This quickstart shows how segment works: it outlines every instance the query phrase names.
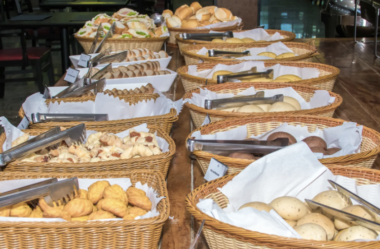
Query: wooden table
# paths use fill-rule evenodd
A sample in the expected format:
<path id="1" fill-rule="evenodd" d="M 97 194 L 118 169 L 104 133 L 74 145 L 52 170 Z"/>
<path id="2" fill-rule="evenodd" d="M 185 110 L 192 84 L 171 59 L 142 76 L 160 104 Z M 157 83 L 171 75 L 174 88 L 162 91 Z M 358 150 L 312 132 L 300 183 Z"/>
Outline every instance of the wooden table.
<path id="1" fill-rule="evenodd" d="M 373 55 L 373 43 L 367 44 L 359 43 L 355 44 L 352 39 L 325 38 L 327 39 L 315 39 L 315 44 L 321 54 L 316 57 L 314 62 L 324 63 L 338 67 L 341 71 L 333 91 L 341 95 L 344 99 L 343 103 L 336 111 L 334 117 L 359 123 L 376 130 L 380 132 L 380 59 L 376 60 Z M 187 194 L 200 185 L 204 183 L 203 176 L 199 166 L 196 161 L 191 162 L 185 147 L 185 140 L 191 129 L 189 109 L 184 108 L 179 117 L 179 120 L 173 125 L 172 135 L 177 147 L 176 153 L 170 166 L 167 181 L 171 211 L 170 215 L 174 219 L 169 219 L 164 226 L 161 248 L 187 249 L 192 241 L 197 231 L 198 225 L 194 223 L 190 215 L 186 210 L 185 199 Z M 169 66 L 170 69 L 175 70 L 184 64 L 183 56 L 178 56 L 177 50 L 171 49 L 174 53 L 173 58 Z M 178 80 L 176 90 L 174 95 L 177 100 L 185 93 L 180 80 Z M 208 248 L 203 237 L 201 242 L 197 248 Z M 379 168 L 379 158 L 376 162 L 375 168 Z M 56 85 L 64 85 L 64 81 L 60 81 Z M 175 89 L 173 86 L 172 93 Z"/>

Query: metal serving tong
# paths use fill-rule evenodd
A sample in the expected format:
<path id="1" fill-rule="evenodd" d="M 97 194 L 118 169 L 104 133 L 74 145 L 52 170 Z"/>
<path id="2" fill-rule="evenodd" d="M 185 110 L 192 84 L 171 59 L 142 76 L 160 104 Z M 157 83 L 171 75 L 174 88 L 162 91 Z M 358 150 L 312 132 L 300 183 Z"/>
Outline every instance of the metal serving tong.
<path id="1" fill-rule="evenodd" d="M 208 50 L 208 53 L 209 57 L 219 57 L 232 58 L 246 56 L 250 55 L 250 51 L 248 50 L 240 52 L 230 51 L 225 51 L 210 49 L 212 50 Z M 226 55 L 230 55 L 231 56 L 226 56 Z"/>
<path id="2" fill-rule="evenodd" d="M 101 57 L 98 59 L 92 62 L 92 66 L 94 66 L 94 67 L 100 64 L 102 64 L 111 63 L 115 61 L 120 62 L 122 62 L 126 60 L 128 53 L 128 49 L 127 51 L 119 52 L 121 53 L 116 53 L 114 54 Z M 96 59 L 98 57 L 97 55 Z"/>
<path id="3" fill-rule="evenodd" d="M 284 96 L 283 94 L 273 95 L 275 96 L 269 97 L 263 97 L 265 92 L 261 91 L 254 95 L 244 96 L 240 96 L 229 98 L 210 100 L 205 100 L 205 109 L 220 109 L 236 107 L 240 107 L 245 105 L 258 104 L 272 104 L 276 102 L 283 102 Z"/>
<path id="4" fill-rule="evenodd" d="M 99 36 L 101 33 L 103 28 L 102 27 L 102 23 L 100 23 L 98 27 L 97 31 L 91 46 L 88 52 L 88 54 L 90 54 L 94 53 L 96 46 Z"/>
<path id="5" fill-rule="evenodd" d="M 61 98 L 76 97 L 81 96 L 87 92 L 90 91 L 94 91 L 95 96 L 98 92 L 103 92 L 105 86 L 106 80 L 104 79 L 102 79 L 95 82 L 77 88 L 72 91 L 67 93 L 62 96 L 61 97 Z"/>
<path id="6" fill-rule="evenodd" d="M 93 52 L 94 53 L 98 53 L 101 49 L 105 43 L 108 38 L 113 36 L 113 35 L 115 31 L 116 26 L 116 22 L 114 22 L 111 26 L 107 33 L 96 48 Z M 97 42 L 97 39 L 94 40 Z M 96 46 L 96 43 L 95 44 Z"/>
<path id="7" fill-rule="evenodd" d="M 105 56 L 111 55 L 110 54 L 112 49 L 113 48 L 109 47 L 108 48 L 100 52 L 100 53 L 93 57 L 89 60 L 89 64 L 94 64 L 92 65 L 96 64 L 97 65 L 101 63 L 98 63 L 99 60 Z"/>
<path id="8" fill-rule="evenodd" d="M 354 215 L 319 203 L 308 199 L 304 200 L 306 201 L 310 207 L 314 210 L 320 208 L 323 212 L 328 214 L 336 218 L 346 221 L 352 222 L 358 225 L 362 226 L 378 231 L 380 230 L 380 224 L 376 222 L 365 219 L 359 216 Z M 351 198 L 363 205 L 363 208 L 373 212 L 376 215 L 380 215 L 380 209 L 343 187 L 331 180 L 328 180 L 331 185 L 336 188 L 338 192 L 339 192 L 347 198 Z"/>
<path id="9" fill-rule="evenodd" d="M 44 87 L 44 91 L 43 98 L 46 99 L 51 99 L 52 98 L 51 95 L 49 88 L 46 86 Z"/>
<path id="10" fill-rule="evenodd" d="M 93 79 L 98 80 L 102 78 L 107 72 L 111 72 L 112 74 L 112 65 L 111 63 L 109 64 L 108 65 L 104 67 L 94 75 L 90 78 Z"/>
<path id="11" fill-rule="evenodd" d="M 61 97 L 68 93 L 75 90 L 76 89 L 83 86 L 84 84 L 85 79 L 83 78 L 76 81 L 76 82 L 72 84 L 68 87 L 62 91 L 57 94 L 58 95 L 53 96 L 53 98 L 63 98 Z"/>
<path id="12" fill-rule="evenodd" d="M 264 77 L 269 79 L 273 79 L 273 69 L 269 69 L 264 72 L 257 72 L 257 68 L 255 67 L 254 67 L 250 70 L 224 75 L 218 75 L 217 78 L 217 83 L 224 83 L 230 81 L 231 79 L 250 78 L 260 78 Z"/>
<path id="13" fill-rule="evenodd" d="M 205 151 L 212 152 L 218 154 L 222 154 L 236 152 L 243 152 L 255 154 L 268 154 L 283 148 L 289 144 L 289 138 L 277 138 L 276 140 L 270 141 L 235 140 L 212 140 L 192 139 L 188 139 L 187 143 L 187 147 L 190 152 L 199 151 Z"/>
<path id="14" fill-rule="evenodd" d="M 55 178 L 43 181 L 16 189 L 6 192 L 0 194 L 0 208 L 17 204 L 17 203 L 26 202 L 38 199 L 43 196 L 47 204 L 53 207 L 53 202 L 61 201 L 65 204 L 76 196 L 79 189 L 78 177 L 71 178 L 59 181 Z"/>
<path id="15" fill-rule="evenodd" d="M 57 144 L 64 140 L 68 146 L 75 142 L 84 142 L 86 137 L 86 131 L 84 123 L 63 131 L 57 133 L 53 133 L 53 132 L 48 135 L 42 134 L 36 138 L 31 142 L 27 141 L 19 146 L 6 151 L 0 154 L 0 166 L 3 166 L 12 161 L 43 149 Z"/>
<path id="16" fill-rule="evenodd" d="M 227 38 L 233 38 L 234 36 L 232 31 L 227 31 L 223 33 L 183 33 L 181 37 L 185 40 L 195 39 L 193 40 L 208 40 L 217 39 L 221 39 L 225 40 Z"/>
<path id="17" fill-rule="evenodd" d="M 30 116 L 33 123 L 55 122 L 71 122 L 69 121 L 77 122 L 104 121 L 108 121 L 108 114 L 61 114 L 41 113 L 34 113 Z"/>

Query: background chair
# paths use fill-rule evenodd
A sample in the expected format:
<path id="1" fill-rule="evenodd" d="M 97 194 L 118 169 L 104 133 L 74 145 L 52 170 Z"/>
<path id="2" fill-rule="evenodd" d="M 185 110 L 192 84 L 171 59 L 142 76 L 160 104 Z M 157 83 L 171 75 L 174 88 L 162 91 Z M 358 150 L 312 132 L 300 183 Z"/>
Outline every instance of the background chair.
<path id="1" fill-rule="evenodd" d="M 48 72 L 49 85 L 54 85 L 54 78 L 52 62 L 50 49 L 46 47 L 33 47 L 27 48 L 26 45 L 25 35 L 24 31 L 17 34 L 13 34 L 13 36 L 19 36 L 21 43 L 21 48 L 12 48 L 4 49 L 3 46 L 2 40 L 0 37 L 0 98 L 4 98 L 5 87 L 5 83 L 11 82 L 30 81 L 35 81 L 39 91 L 43 93 L 44 89 L 43 78 L 42 72 Z M 25 78 L 6 78 L 4 74 L 25 74 L 33 71 L 33 77 Z M 22 71 L 19 70 L 15 71 L 4 71 L 8 67 L 21 67 Z M 31 66 L 33 70 L 26 70 L 26 66 Z"/>

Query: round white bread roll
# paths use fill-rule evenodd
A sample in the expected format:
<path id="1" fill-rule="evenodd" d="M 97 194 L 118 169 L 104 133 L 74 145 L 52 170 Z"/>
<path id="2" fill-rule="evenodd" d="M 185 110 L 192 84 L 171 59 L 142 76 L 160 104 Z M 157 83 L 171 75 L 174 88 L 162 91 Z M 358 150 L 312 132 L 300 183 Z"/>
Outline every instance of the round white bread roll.
<path id="1" fill-rule="evenodd" d="M 241 206 L 239 209 L 240 210 L 244 208 L 249 207 L 256 209 L 256 210 L 270 212 L 273 208 L 269 205 L 265 203 L 261 202 L 251 202 L 247 203 Z"/>
<path id="2" fill-rule="evenodd" d="M 297 222 L 297 226 L 303 225 L 304 224 L 311 223 L 319 225 L 326 231 L 328 240 L 332 240 L 334 236 L 335 232 L 335 230 L 334 223 L 328 218 L 325 215 L 317 213 L 311 213 L 306 215 L 299 220 Z"/>
<path id="3" fill-rule="evenodd" d="M 284 219 L 296 221 L 300 219 L 306 215 L 310 212 L 308 208 L 303 202 L 296 198 L 295 197 L 283 196 L 284 197 L 279 197 L 273 200 L 270 204 L 277 213 Z"/>
<path id="4" fill-rule="evenodd" d="M 256 105 L 246 105 L 241 107 L 238 110 L 238 112 L 250 113 L 263 112 L 265 111 Z"/>
<path id="5" fill-rule="evenodd" d="M 293 221 L 285 219 L 284 219 L 290 226 L 294 228 L 296 226 L 297 222 L 298 221 Z"/>
<path id="6" fill-rule="evenodd" d="M 224 41 L 226 41 L 226 43 L 244 43 L 241 39 L 237 38 L 228 38 Z"/>
<path id="7" fill-rule="evenodd" d="M 255 42 L 255 40 L 251 38 L 244 38 L 240 39 L 245 43 L 248 43 Z"/>
<path id="8" fill-rule="evenodd" d="M 288 103 L 284 102 L 276 102 L 269 108 L 268 112 L 279 112 L 290 111 L 294 111 L 297 109 L 294 106 Z"/>
<path id="9" fill-rule="evenodd" d="M 210 42 L 215 43 L 224 43 L 225 41 L 221 39 L 214 39 Z"/>
<path id="10" fill-rule="evenodd" d="M 352 205 L 351 199 L 347 198 L 337 191 L 332 190 L 328 190 L 323 192 L 322 192 L 317 195 L 313 198 L 313 201 L 335 208 L 340 210 L 344 208 Z"/>
<path id="11" fill-rule="evenodd" d="M 295 98 L 288 96 L 284 96 L 284 98 L 283 102 L 288 103 L 295 107 L 296 110 L 301 110 L 301 108 L 300 104 Z"/>
<path id="12" fill-rule="evenodd" d="M 353 206 L 349 206 L 342 209 L 342 211 L 361 217 L 368 220 L 375 221 L 375 219 L 372 213 L 364 208 L 360 205 L 351 205 Z M 336 218 L 334 219 L 334 223 L 335 227 L 339 230 L 342 230 L 347 228 L 354 224 L 350 223 L 352 222 L 344 221 Z"/>
<path id="13" fill-rule="evenodd" d="M 374 231 L 369 229 L 361 226 L 353 226 L 341 231 L 340 231 L 334 240 L 337 241 L 347 241 L 360 240 L 358 239 L 365 240 L 372 240 L 376 239 L 377 235 L 378 234 Z"/>
<path id="14" fill-rule="evenodd" d="M 327 240 L 327 235 L 325 230 L 319 225 L 312 223 L 308 223 L 298 226 L 294 227 L 294 230 L 304 239 L 310 240 L 325 241 Z"/>
<path id="15" fill-rule="evenodd" d="M 220 109 L 220 111 L 234 112 L 238 112 L 236 111 L 240 108 L 238 107 L 234 107 L 230 108 Z"/>
<path id="16" fill-rule="evenodd" d="M 265 111 L 263 112 L 268 112 L 269 108 L 273 105 L 269 104 L 258 104 L 257 106 L 263 109 Z"/>

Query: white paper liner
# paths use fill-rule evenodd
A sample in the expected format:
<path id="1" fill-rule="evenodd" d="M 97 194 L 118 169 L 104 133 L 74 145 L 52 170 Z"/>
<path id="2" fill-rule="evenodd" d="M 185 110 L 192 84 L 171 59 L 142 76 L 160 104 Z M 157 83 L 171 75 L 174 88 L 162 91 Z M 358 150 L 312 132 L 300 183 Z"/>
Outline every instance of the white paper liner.
<path id="1" fill-rule="evenodd" d="M 42 94 L 36 93 L 28 97 L 23 104 L 23 107 L 26 117 L 30 118 L 31 114 L 39 112 L 42 113 L 87 113 L 108 114 L 109 120 L 116 120 L 136 118 L 140 117 L 164 115 L 165 114 L 170 113 L 171 108 L 176 109 L 177 115 L 181 112 L 183 104 L 182 98 L 174 102 L 166 97 L 160 92 L 155 91 L 161 96 L 155 100 L 143 100 L 135 104 L 130 105 L 129 103 L 119 99 L 120 98 L 101 93 L 97 94 L 95 101 L 77 102 L 57 102 L 51 103 L 47 106 Z"/>
<path id="2" fill-rule="evenodd" d="M 242 39 L 243 38 L 250 38 L 255 40 L 256 41 L 273 41 L 283 39 L 285 38 L 277 32 L 276 32 L 272 35 L 268 34 L 265 29 L 260 28 L 256 28 L 256 29 L 241 31 L 243 32 L 233 32 L 233 37 L 236 38 Z M 219 33 L 219 31 L 211 31 L 208 33 Z"/>
<path id="3" fill-rule="evenodd" d="M 341 150 L 332 155 L 323 155 L 320 153 L 313 153 L 318 159 L 323 158 L 327 158 L 343 156 L 360 152 L 360 147 L 362 140 L 362 134 L 363 126 L 357 126 L 357 124 L 353 122 L 346 122 L 339 126 L 327 128 L 320 130 L 318 128 L 313 132 L 309 132 L 306 126 L 301 127 L 300 125 L 294 126 L 295 125 L 290 125 L 285 122 L 276 128 L 256 136 L 251 135 L 251 138 L 255 138 L 261 140 L 266 140 L 269 135 L 275 132 L 283 131 L 288 133 L 295 137 L 298 143 L 305 138 L 311 136 L 318 136 L 325 140 L 328 148 L 341 148 Z M 192 136 L 197 139 L 234 140 L 242 140 L 248 137 L 247 126 L 243 125 L 230 130 L 206 135 L 202 135 L 200 131 L 193 132 Z"/>
<path id="4" fill-rule="evenodd" d="M 324 90 L 316 90 L 313 96 L 310 100 L 310 102 L 306 102 L 292 87 L 285 87 L 287 88 L 282 88 L 267 90 L 258 90 L 264 92 L 265 97 L 271 97 L 278 94 L 284 94 L 282 95 L 295 98 L 300 104 L 302 110 L 316 108 L 329 105 L 335 101 L 335 97 L 331 97 L 328 91 Z M 232 93 L 220 94 L 213 92 L 207 89 L 200 88 L 200 93 L 193 93 L 191 99 L 185 99 L 185 102 L 187 102 L 203 108 L 204 106 L 205 100 L 210 100 L 226 98 L 230 98 L 236 96 Z M 254 87 L 250 87 L 236 95 L 243 95 L 243 96 L 255 94 L 257 92 Z"/>
<path id="5" fill-rule="evenodd" d="M 16 127 L 15 127 L 10 123 L 8 121 L 5 117 L 0 117 L 1 125 L 3 126 L 5 131 L 7 131 L 6 135 L 7 137 L 6 141 L 3 145 L 2 147 L 3 151 L 5 151 L 11 148 L 11 143 L 17 138 L 22 135 L 23 135 L 23 132 Z M 115 134 L 115 135 L 121 138 L 123 138 L 129 135 L 129 131 L 130 129 L 134 129 L 138 132 L 149 132 L 149 130 L 146 123 L 145 123 Z M 155 134 L 158 145 L 162 151 L 164 153 L 169 151 L 169 146 L 168 142 L 164 139 Z M 84 143 L 86 142 L 88 137 L 92 134 L 97 132 L 98 131 L 90 130 L 86 130 L 86 140 Z M 30 136 L 29 139 L 33 138 L 35 136 Z"/>
<path id="6" fill-rule="evenodd" d="M 157 209 L 157 205 L 162 199 L 167 197 L 163 196 L 159 197 L 157 191 L 150 187 L 146 184 L 142 185 L 141 182 L 137 182 L 135 187 L 144 191 L 152 203 L 151 210 L 144 215 L 136 217 L 135 220 L 142 219 L 151 218 L 159 215 L 160 213 Z M 117 178 L 95 179 L 82 179 L 78 179 L 80 189 L 84 189 L 87 190 L 89 186 L 93 183 L 97 181 L 107 180 L 112 185 L 117 184 L 125 190 L 126 190 L 132 185 L 130 178 Z M 0 181 L 0 189 L 5 192 L 28 185 L 42 181 L 48 178 L 41 178 L 39 179 L 26 179 L 16 180 Z M 0 222 L 10 222 L 8 221 L 17 222 L 66 222 L 66 220 L 59 218 L 39 218 L 11 217 L 0 217 Z M 93 220 L 96 221 L 109 221 L 122 220 L 122 218 L 112 218 L 114 219 Z M 59 181 L 64 179 L 58 179 Z M 93 222 L 92 220 L 87 222 Z"/>
<path id="7" fill-rule="evenodd" d="M 273 58 L 265 56 L 260 56 L 257 54 L 264 52 L 272 52 L 276 54 L 277 56 L 281 54 L 290 52 L 292 53 L 294 52 L 283 43 L 282 42 L 278 42 L 269 45 L 265 47 L 261 47 L 247 48 L 248 49 L 245 49 L 250 51 L 250 56 L 235 57 L 237 58 L 235 59 L 242 60 L 261 60 L 259 59 L 269 60 L 273 59 Z M 208 49 L 204 47 L 195 54 L 204 55 L 208 54 Z M 219 49 L 222 50 L 224 49 Z"/>
<path id="8" fill-rule="evenodd" d="M 279 64 L 269 67 L 264 67 L 264 62 L 254 61 L 249 61 L 247 62 L 243 62 L 235 65 L 231 65 L 217 64 L 214 68 L 206 70 L 201 71 L 197 72 L 197 65 L 192 65 L 188 66 L 188 74 L 195 76 L 204 78 L 211 79 L 214 73 L 222 70 L 231 71 L 232 73 L 236 73 L 249 70 L 253 67 L 257 67 L 257 72 L 264 72 L 269 69 L 273 69 L 273 80 L 280 76 L 285 75 L 295 75 L 299 77 L 304 80 L 314 78 L 318 78 L 320 73 L 318 69 L 314 68 L 305 68 L 289 66 L 284 66 Z M 242 82 L 238 79 L 233 79 L 232 82 Z"/>
<path id="9" fill-rule="evenodd" d="M 252 163 L 219 190 L 228 198 L 229 202 L 228 206 L 224 209 L 216 208 L 213 200 L 202 200 L 196 205 L 203 212 L 223 222 L 239 226 L 249 230 L 282 236 L 297 238 L 297 236 L 291 236 L 296 233 L 292 227 L 280 226 L 275 220 L 268 219 L 268 214 L 264 211 L 258 211 L 252 208 L 247 208 L 237 211 L 239 207 L 249 202 L 257 201 L 269 203 L 276 198 L 283 196 L 293 196 L 305 202 L 305 198 L 312 199 L 319 193 L 328 190 L 333 190 L 327 179 L 333 180 L 344 187 L 347 186 L 356 194 L 360 195 L 363 190 L 362 186 L 356 186 L 356 180 L 342 176 L 334 176 L 331 171 L 317 160 L 307 145 L 301 142 L 270 154 Z M 380 184 L 375 185 L 366 185 L 366 189 L 372 194 L 365 196 L 360 196 L 380 208 Z M 266 219 L 264 225 L 260 222 L 255 222 Z M 246 222 L 248 218 L 253 222 Z M 276 219 L 274 215 L 272 219 Z M 275 212 L 274 210 L 269 213 Z"/>

